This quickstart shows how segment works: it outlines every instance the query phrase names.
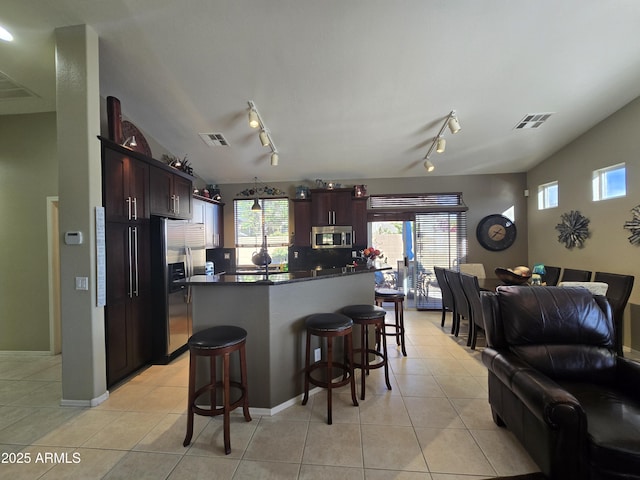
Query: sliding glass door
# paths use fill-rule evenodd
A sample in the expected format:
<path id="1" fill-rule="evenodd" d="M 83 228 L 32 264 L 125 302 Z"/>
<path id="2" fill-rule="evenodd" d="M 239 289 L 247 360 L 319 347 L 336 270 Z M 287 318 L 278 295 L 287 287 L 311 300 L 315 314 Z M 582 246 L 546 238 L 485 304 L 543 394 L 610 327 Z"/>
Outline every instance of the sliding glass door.
<path id="1" fill-rule="evenodd" d="M 466 257 L 467 248 L 466 233 L 466 212 L 444 212 L 440 213 L 417 213 L 415 217 L 416 239 L 415 249 L 416 253 L 416 309 L 441 309 L 441 293 L 433 271 L 434 266 L 449 268 L 459 263 L 460 259 Z"/>

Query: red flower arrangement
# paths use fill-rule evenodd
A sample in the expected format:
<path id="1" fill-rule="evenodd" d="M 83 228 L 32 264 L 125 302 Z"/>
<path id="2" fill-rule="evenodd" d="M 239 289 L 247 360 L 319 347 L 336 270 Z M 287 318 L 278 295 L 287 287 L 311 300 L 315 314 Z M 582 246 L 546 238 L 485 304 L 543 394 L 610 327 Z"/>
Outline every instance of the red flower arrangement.
<path id="1" fill-rule="evenodd" d="M 381 255 L 381 251 L 372 247 L 367 247 L 366 249 L 362 250 L 362 254 L 364 258 L 374 260 L 380 256 Z"/>

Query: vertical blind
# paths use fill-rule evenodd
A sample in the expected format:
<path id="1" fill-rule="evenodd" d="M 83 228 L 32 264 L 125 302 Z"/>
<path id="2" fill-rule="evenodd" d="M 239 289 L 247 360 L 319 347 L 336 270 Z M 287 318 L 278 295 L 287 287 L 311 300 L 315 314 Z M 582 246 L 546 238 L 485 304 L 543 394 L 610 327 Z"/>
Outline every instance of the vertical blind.
<path id="1" fill-rule="evenodd" d="M 262 210 L 256 212 L 250 209 L 254 203 L 254 199 L 238 199 L 234 200 L 235 235 L 236 247 L 258 247 L 262 246 L 265 234 L 267 238 L 267 247 L 288 246 L 289 242 L 289 198 L 270 198 L 258 200 Z"/>
<path id="2" fill-rule="evenodd" d="M 450 268 L 460 263 L 467 256 L 466 221 L 466 212 L 444 212 L 442 213 L 417 213 L 415 219 L 416 243 L 416 266 L 418 277 L 422 281 L 425 294 L 416 298 L 416 309 L 441 309 L 441 295 L 433 271 L 434 266 Z"/>
<path id="3" fill-rule="evenodd" d="M 370 196 L 368 215 L 369 221 L 388 218 L 408 220 L 410 218 L 414 221 L 415 245 L 414 279 L 416 287 L 416 309 L 441 309 L 441 293 L 433 272 L 433 266 L 450 268 L 460 263 L 467 256 L 467 246 L 466 207 L 463 202 L 461 193 L 425 193 L 423 194 L 409 194 Z"/>

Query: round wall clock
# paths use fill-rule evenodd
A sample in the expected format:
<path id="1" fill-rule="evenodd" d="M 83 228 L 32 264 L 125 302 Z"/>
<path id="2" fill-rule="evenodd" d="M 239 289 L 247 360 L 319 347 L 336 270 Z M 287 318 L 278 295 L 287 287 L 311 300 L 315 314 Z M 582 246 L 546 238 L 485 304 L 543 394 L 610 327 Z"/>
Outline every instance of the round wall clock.
<path id="1" fill-rule="evenodd" d="M 508 218 L 499 214 L 493 214 L 485 217 L 479 222 L 476 231 L 476 235 L 479 243 L 486 249 L 494 251 L 500 251 L 509 248 L 515 241 L 517 232 L 515 224 Z"/>

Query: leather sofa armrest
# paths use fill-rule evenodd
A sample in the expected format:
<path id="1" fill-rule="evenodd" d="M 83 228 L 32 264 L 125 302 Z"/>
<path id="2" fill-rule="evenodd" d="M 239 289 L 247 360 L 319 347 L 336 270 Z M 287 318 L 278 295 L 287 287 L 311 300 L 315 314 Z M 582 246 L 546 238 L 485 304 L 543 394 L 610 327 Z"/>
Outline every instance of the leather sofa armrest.
<path id="1" fill-rule="evenodd" d="M 523 370 L 531 370 L 530 366 L 519 358 L 508 351 L 497 350 L 487 346 L 483 351 L 481 358 L 487 369 L 496 375 L 501 382 L 511 389 L 513 378 L 518 371 Z"/>
<path id="2" fill-rule="evenodd" d="M 617 357 L 616 380 L 616 384 L 630 395 L 637 399 L 640 399 L 640 362 L 622 357 Z"/>
<path id="3" fill-rule="evenodd" d="M 532 369 L 518 371 L 514 376 L 512 383 L 512 390 L 535 416 L 553 428 L 571 429 L 577 433 L 586 427 L 586 415 L 578 400 L 571 394 L 544 374 Z"/>

